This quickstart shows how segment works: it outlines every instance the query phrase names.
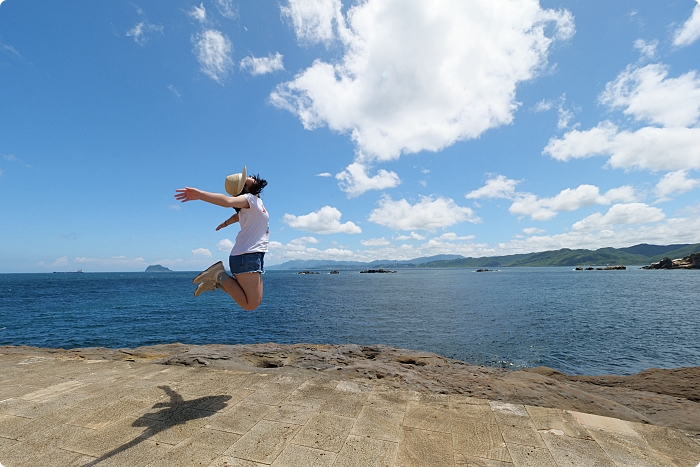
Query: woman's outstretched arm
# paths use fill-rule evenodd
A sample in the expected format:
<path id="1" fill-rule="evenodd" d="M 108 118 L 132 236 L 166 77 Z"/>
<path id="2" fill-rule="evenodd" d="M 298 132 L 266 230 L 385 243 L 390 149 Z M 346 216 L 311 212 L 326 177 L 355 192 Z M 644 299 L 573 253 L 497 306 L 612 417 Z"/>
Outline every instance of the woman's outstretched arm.
<path id="1" fill-rule="evenodd" d="M 236 208 L 249 208 L 249 204 L 246 198 L 242 196 L 231 197 L 220 193 L 212 193 L 197 189 L 198 188 L 184 187 L 186 188 L 176 190 L 175 198 L 183 202 L 196 200 L 200 200 L 223 207 Z"/>
<path id="2" fill-rule="evenodd" d="M 235 213 L 235 214 L 217 226 L 216 231 L 217 231 L 230 225 L 239 221 L 239 217 L 238 213 Z"/>

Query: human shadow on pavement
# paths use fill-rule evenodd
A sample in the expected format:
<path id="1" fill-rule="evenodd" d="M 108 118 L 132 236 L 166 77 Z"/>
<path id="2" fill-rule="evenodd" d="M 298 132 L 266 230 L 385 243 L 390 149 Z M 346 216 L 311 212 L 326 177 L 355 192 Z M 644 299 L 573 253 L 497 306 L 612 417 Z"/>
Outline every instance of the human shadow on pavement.
<path id="1" fill-rule="evenodd" d="M 90 467 L 95 465 L 133 447 L 159 433 L 177 425 L 184 424 L 191 420 L 208 417 L 223 409 L 227 406 L 226 402 L 233 397 L 228 395 L 207 396 L 190 400 L 184 400 L 182 396 L 168 386 L 158 386 L 170 397 L 170 401 L 156 403 L 152 408 L 161 410 L 144 414 L 131 424 L 135 427 L 146 427 L 145 431 L 134 439 L 110 451 L 98 458 L 81 467 Z"/>

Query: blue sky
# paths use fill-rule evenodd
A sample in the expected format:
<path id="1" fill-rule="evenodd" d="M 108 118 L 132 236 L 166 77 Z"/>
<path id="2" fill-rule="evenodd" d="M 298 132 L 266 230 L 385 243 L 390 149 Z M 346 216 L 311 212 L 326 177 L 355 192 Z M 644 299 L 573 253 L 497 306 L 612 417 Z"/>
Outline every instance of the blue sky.
<path id="1" fill-rule="evenodd" d="M 332 259 L 343 260 L 406 259 L 444 253 L 487 256 L 558 249 L 700 242 L 700 4 L 692 0 L 646 1 L 561 0 L 381 1 L 298 0 L 242 2 L 228 0 L 184 1 L 41 2 L 34 0 L 3 0 L 0 11 L 0 272 L 84 271 L 138 271 L 153 263 L 179 270 L 197 270 L 226 257 L 237 232 L 237 225 L 218 232 L 214 228 L 231 213 L 203 203 L 176 204 L 173 190 L 187 185 L 222 193 L 225 176 L 246 167 L 269 180 L 263 198 L 270 215 L 271 248 L 265 262 L 273 265 L 292 259 Z"/>

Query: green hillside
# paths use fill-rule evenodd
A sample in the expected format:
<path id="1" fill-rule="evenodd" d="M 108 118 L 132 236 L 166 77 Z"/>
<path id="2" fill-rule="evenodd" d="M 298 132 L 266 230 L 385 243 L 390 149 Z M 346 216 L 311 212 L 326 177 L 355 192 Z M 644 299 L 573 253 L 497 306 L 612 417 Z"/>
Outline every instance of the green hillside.
<path id="1" fill-rule="evenodd" d="M 634 247 L 617 249 L 613 248 L 602 248 L 597 250 L 577 249 L 562 249 L 537 253 L 477 258 L 465 258 L 452 260 L 434 261 L 426 263 L 421 266 L 432 268 L 461 268 L 484 267 L 524 267 L 547 266 L 580 266 L 593 265 L 597 266 L 612 265 L 644 265 L 659 261 L 662 257 L 679 258 L 684 257 L 696 252 L 700 252 L 700 243 L 691 245 L 671 245 L 667 247 L 652 245 L 638 245 Z M 649 253 L 649 256 L 640 253 Z"/>

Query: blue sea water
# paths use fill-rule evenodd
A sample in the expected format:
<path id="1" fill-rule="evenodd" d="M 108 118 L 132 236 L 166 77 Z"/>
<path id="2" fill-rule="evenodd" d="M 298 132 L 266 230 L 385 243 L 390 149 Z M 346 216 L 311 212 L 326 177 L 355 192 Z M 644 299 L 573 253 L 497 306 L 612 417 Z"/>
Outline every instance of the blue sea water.
<path id="1" fill-rule="evenodd" d="M 268 271 L 264 276 L 264 303 L 254 312 L 243 311 L 223 292 L 208 293 L 193 298 L 192 273 L 0 274 L 0 345 L 25 345 L 68 348 L 103 346 L 116 348 L 176 342 L 238 344 L 269 342 L 287 343 L 378 344 L 432 352 L 476 364 L 516 368 L 545 365 L 570 374 L 631 374 L 652 367 L 700 366 L 700 271 L 643 271 L 635 267 L 622 271 L 574 271 L 570 268 L 508 268 L 492 273 L 475 273 L 473 269 L 432 269 L 400 270 L 395 274 L 361 274 L 357 271 L 343 271 L 339 274 L 300 275 L 287 271 Z"/>

